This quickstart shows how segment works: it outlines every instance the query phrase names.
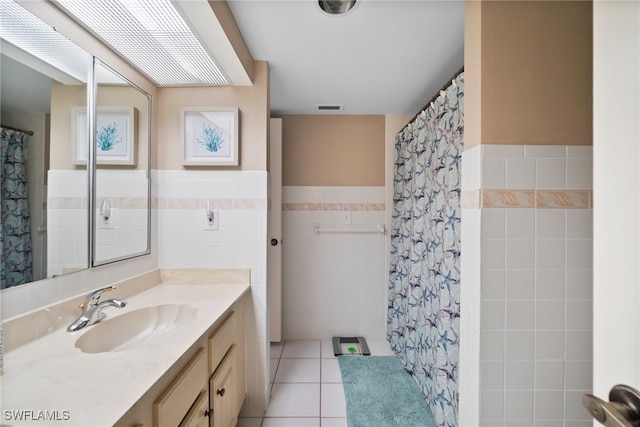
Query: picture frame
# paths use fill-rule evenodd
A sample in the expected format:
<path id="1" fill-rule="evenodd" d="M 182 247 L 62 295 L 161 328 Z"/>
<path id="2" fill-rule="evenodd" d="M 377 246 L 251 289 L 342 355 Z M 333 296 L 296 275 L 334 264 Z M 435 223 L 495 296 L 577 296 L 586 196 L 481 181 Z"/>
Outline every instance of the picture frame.
<path id="1" fill-rule="evenodd" d="M 96 160 L 98 165 L 136 165 L 136 112 L 134 107 L 106 106 L 98 106 L 97 110 L 96 125 Z M 87 131 L 88 127 L 86 107 L 77 107 L 72 107 L 71 120 L 72 120 L 71 129 L 72 163 L 78 165 L 86 165 L 88 154 Z"/>
<path id="2" fill-rule="evenodd" d="M 183 154 L 183 166 L 239 166 L 239 112 L 237 107 L 182 107 L 181 112 L 180 131 L 182 140 Z"/>

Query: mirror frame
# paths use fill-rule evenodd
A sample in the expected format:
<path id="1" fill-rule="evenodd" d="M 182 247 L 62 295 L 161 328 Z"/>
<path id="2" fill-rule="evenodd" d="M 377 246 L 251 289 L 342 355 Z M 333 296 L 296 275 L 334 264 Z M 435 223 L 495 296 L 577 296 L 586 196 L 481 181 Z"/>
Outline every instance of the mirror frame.
<path id="1" fill-rule="evenodd" d="M 152 107 L 152 96 L 94 55 L 92 55 L 93 59 L 91 65 L 90 80 L 87 84 L 88 92 L 88 103 L 87 112 L 89 117 L 88 122 L 89 141 L 88 154 L 88 175 L 90 197 L 88 213 L 89 217 L 89 269 L 151 254 L 151 183 L 151 157 Z M 129 254 L 104 260 L 96 260 L 97 228 L 96 213 L 97 201 L 97 166 L 96 147 L 97 95 L 98 85 L 96 79 L 96 66 L 100 66 L 116 75 L 147 98 L 148 113 L 147 128 L 147 165 L 146 169 L 147 181 L 147 227 L 146 250 L 141 252 Z"/>

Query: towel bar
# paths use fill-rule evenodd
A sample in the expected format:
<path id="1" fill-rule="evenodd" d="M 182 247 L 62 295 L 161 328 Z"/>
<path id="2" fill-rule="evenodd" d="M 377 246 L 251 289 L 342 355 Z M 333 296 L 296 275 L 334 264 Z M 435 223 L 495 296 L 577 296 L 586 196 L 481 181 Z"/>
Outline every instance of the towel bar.
<path id="1" fill-rule="evenodd" d="M 314 223 L 313 228 L 314 234 L 327 233 L 337 233 L 360 234 L 385 234 L 385 224 L 380 224 L 377 228 L 367 229 L 346 228 L 334 229 L 322 229 L 318 223 Z"/>

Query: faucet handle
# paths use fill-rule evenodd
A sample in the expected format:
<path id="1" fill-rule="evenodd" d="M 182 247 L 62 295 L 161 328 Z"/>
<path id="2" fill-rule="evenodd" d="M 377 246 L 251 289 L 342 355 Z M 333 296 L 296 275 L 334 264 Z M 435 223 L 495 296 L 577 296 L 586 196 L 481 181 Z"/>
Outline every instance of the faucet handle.
<path id="1" fill-rule="evenodd" d="M 114 285 L 99 289 L 89 294 L 86 299 L 85 303 L 81 305 L 81 309 L 85 304 L 94 305 L 98 303 L 101 296 L 104 292 L 111 291 L 116 289 L 116 285 L 115 287 Z"/>

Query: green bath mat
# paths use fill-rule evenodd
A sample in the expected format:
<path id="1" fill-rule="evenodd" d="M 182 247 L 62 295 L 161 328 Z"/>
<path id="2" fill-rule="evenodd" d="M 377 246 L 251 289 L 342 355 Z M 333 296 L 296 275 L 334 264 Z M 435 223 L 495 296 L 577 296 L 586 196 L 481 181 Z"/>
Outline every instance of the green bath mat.
<path id="1" fill-rule="evenodd" d="M 338 360 L 341 371 L 346 400 L 347 420 L 349 427 L 436 427 L 435 422 L 422 393 L 396 356 L 339 356 Z"/>

